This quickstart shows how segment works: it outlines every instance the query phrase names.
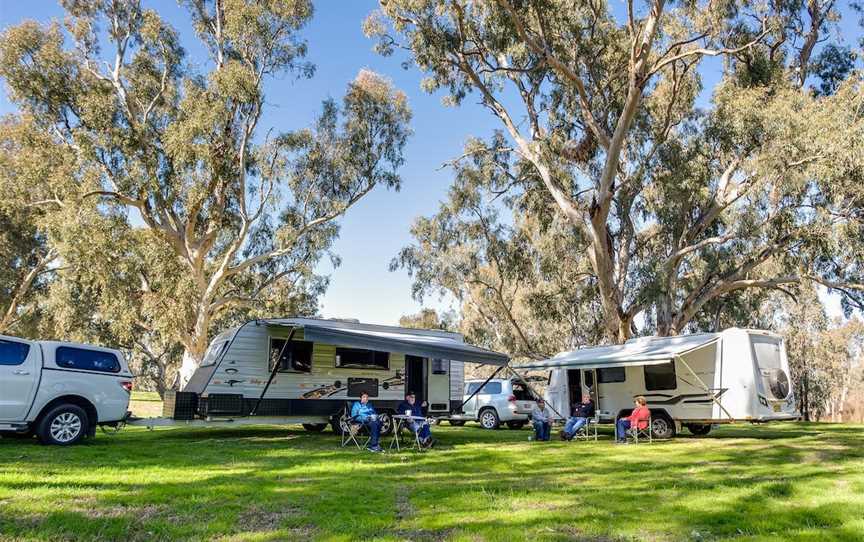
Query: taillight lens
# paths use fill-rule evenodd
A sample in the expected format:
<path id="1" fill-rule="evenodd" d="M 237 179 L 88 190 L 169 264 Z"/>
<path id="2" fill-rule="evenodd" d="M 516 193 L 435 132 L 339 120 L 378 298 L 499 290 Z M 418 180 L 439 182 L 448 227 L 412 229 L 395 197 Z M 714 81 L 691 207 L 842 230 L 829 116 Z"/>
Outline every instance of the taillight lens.
<path id="1" fill-rule="evenodd" d="M 515 402 L 517 399 L 515 395 L 511 395 L 508 397 L 508 401 L 511 402 Z"/>
<path id="2" fill-rule="evenodd" d="M 126 391 L 130 393 L 133 389 L 133 382 L 131 381 L 120 381 L 121 388 L 122 386 L 125 391 Z"/>

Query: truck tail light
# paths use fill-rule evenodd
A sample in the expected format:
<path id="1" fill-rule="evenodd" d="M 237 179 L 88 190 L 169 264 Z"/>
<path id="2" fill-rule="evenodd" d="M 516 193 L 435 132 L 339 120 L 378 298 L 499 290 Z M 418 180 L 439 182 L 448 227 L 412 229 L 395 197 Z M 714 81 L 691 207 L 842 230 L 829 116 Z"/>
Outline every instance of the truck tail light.
<path id="1" fill-rule="evenodd" d="M 511 395 L 508 397 L 508 401 L 511 402 L 515 402 L 517 399 L 515 395 Z"/>
<path id="2" fill-rule="evenodd" d="M 119 383 L 127 393 L 128 391 L 130 394 L 133 389 L 133 382 L 131 381 L 120 381 Z"/>

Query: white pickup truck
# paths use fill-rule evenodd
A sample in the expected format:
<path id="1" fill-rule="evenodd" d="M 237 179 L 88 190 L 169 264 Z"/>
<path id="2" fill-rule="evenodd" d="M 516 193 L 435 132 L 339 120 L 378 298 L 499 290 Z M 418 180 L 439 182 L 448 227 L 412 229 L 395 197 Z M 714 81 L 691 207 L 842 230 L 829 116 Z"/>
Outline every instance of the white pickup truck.
<path id="1" fill-rule="evenodd" d="M 133 377 L 121 352 L 111 349 L 83 344 L 49 341 L 32 341 L 0 335 L 0 434 L 36 435 L 43 444 L 69 445 L 77 443 L 86 436 L 93 436 L 97 425 L 117 426 L 127 418 Z"/>

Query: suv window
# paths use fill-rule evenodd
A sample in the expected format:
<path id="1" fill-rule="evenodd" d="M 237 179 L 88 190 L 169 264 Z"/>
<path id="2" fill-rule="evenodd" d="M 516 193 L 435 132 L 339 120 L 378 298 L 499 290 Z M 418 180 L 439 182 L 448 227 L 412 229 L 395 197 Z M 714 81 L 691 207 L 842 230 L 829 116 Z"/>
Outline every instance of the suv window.
<path id="1" fill-rule="evenodd" d="M 481 390 L 480 394 L 489 395 L 500 394 L 502 390 L 501 382 L 490 382 Z M 470 395 L 475 393 L 482 384 L 482 382 L 473 382 L 468 384 L 467 394 Z"/>
<path id="2" fill-rule="evenodd" d="M 121 366 L 114 353 L 71 347 L 58 347 L 56 351 L 56 364 L 60 367 L 71 369 L 82 370 L 105 372 L 120 372 Z"/>
<path id="3" fill-rule="evenodd" d="M 30 345 L 13 341 L 4 340 L 0 340 L 0 365 L 12 366 L 23 364 L 29 352 Z"/>
<path id="4" fill-rule="evenodd" d="M 523 383 L 517 382 L 512 383 L 513 394 L 517 400 L 533 400 L 532 394 L 530 392 Z"/>

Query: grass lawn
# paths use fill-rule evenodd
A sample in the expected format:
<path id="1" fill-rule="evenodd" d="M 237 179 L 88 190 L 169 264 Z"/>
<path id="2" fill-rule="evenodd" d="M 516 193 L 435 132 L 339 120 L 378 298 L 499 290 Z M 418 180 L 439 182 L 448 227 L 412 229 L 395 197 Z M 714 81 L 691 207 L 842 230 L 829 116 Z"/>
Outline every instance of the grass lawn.
<path id="1" fill-rule="evenodd" d="M 168 539 L 237 540 L 569 540 L 592 541 L 633 540 L 864 540 L 864 426 L 786 423 L 759 427 L 739 426 L 714 431 L 708 438 L 682 437 L 670 442 L 615 447 L 606 432 L 598 443 L 527 442 L 528 430 L 485 431 L 475 427 L 435 427 L 440 446 L 428 453 L 373 454 L 340 447 L 333 433 L 311 434 L 301 428 L 253 427 L 230 429 L 127 429 L 115 436 L 101 435 L 85 444 L 71 448 L 43 447 L 26 440 L 0 439 L 0 540 L 164 540 Z"/>

